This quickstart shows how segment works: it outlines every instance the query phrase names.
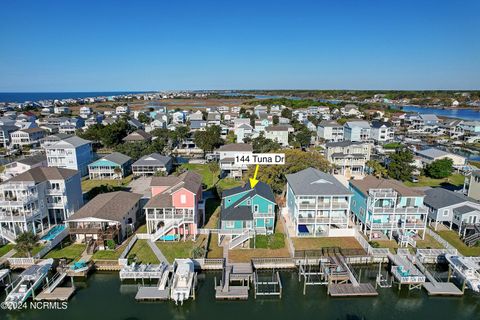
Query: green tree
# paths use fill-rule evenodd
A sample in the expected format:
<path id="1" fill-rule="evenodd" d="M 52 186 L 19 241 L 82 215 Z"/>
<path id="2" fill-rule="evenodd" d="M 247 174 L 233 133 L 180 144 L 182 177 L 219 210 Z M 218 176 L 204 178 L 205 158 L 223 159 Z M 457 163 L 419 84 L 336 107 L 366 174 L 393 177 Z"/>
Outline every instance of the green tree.
<path id="1" fill-rule="evenodd" d="M 216 147 L 220 146 L 223 142 L 221 138 L 221 130 L 219 126 L 213 125 L 214 126 L 207 127 L 205 131 L 198 131 L 194 133 L 193 139 L 195 143 L 198 147 L 204 151 L 204 153 L 213 151 Z"/>
<path id="2" fill-rule="evenodd" d="M 256 153 L 266 153 L 274 151 L 279 150 L 281 149 L 281 145 L 277 142 L 270 139 L 265 138 L 263 132 L 261 132 L 259 136 L 251 140 L 252 148 L 253 146 L 253 151 Z"/>
<path id="3" fill-rule="evenodd" d="M 295 140 L 301 148 L 302 147 L 307 147 L 310 145 L 311 141 L 312 133 L 309 129 L 304 126 L 303 128 L 295 133 Z"/>
<path id="4" fill-rule="evenodd" d="M 281 116 L 288 119 L 292 119 L 293 113 L 292 115 L 292 110 L 288 108 L 284 108 L 281 112 Z"/>
<path id="5" fill-rule="evenodd" d="M 297 149 L 285 149 L 286 160 L 284 165 L 261 166 L 258 172 L 257 178 L 261 181 L 271 186 L 273 191 L 276 193 L 281 193 L 285 187 L 286 181 L 285 175 L 298 172 L 309 167 L 315 168 L 328 173 L 331 169 L 329 162 L 325 159 L 323 155 L 316 151 L 304 152 Z M 253 176 L 255 166 L 250 166 L 244 178 L 248 184 L 248 178 Z"/>
<path id="6" fill-rule="evenodd" d="M 278 125 L 279 123 L 279 117 L 278 115 L 274 115 L 272 118 L 272 121 L 273 125 Z"/>
<path id="7" fill-rule="evenodd" d="M 414 169 L 412 164 L 414 159 L 413 158 L 413 152 L 406 148 L 398 148 L 394 153 L 390 155 L 390 161 L 388 165 L 388 175 L 392 178 L 397 180 L 406 181 L 410 178 Z"/>
<path id="8" fill-rule="evenodd" d="M 142 122 L 140 123 L 149 124 L 152 120 L 152 119 L 144 113 L 140 113 L 138 116 L 138 121 Z"/>
<path id="9" fill-rule="evenodd" d="M 229 131 L 226 137 L 225 143 L 228 144 L 235 143 L 236 141 L 236 136 L 234 131 Z"/>
<path id="10" fill-rule="evenodd" d="M 432 177 L 430 178 L 440 179 L 448 177 L 453 173 L 453 163 L 452 159 L 448 158 L 444 158 L 444 159 L 435 160 L 427 166 L 425 171 L 427 176 Z"/>
<path id="11" fill-rule="evenodd" d="M 16 241 L 15 250 L 16 250 L 21 253 L 26 253 L 28 257 L 31 257 L 32 252 L 35 247 L 38 240 L 38 236 L 29 231 L 22 233 L 17 237 Z"/>
<path id="12" fill-rule="evenodd" d="M 373 171 L 373 175 L 377 177 L 378 178 L 382 178 L 387 176 L 387 169 L 381 164 L 377 161 L 373 160 L 370 160 L 366 162 L 366 165 Z"/>

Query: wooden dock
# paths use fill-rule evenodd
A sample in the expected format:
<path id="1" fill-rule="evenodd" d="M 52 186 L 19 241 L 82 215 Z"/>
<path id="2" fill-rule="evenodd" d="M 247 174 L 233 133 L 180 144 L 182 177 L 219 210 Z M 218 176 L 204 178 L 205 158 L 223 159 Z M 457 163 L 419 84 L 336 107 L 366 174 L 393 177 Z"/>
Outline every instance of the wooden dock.
<path id="1" fill-rule="evenodd" d="M 343 283 L 339 284 L 330 284 L 328 287 L 328 292 L 330 296 L 335 297 L 341 297 L 362 296 L 377 296 L 378 292 L 375 289 L 372 284 L 368 283 L 360 283 L 357 285 L 350 283 Z"/>
<path id="2" fill-rule="evenodd" d="M 34 298 L 35 301 L 68 301 L 75 291 L 75 287 L 56 287 L 56 288 L 51 291 L 52 292 L 48 292 L 45 290 L 43 291 Z"/>
<path id="3" fill-rule="evenodd" d="M 225 264 L 221 282 L 218 286 L 215 278 L 215 295 L 216 299 L 226 299 L 230 300 L 241 299 L 243 300 L 248 299 L 249 288 L 249 284 L 253 279 L 253 268 L 251 264 L 247 263 L 240 263 L 236 264 Z M 234 283 L 242 283 L 240 284 L 231 284 Z"/>
<path id="4" fill-rule="evenodd" d="M 215 295 L 216 299 L 229 300 L 247 300 L 249 295 L 249 287 L 247 286 L 234 286 L 230 285 L 228 289 L 228 291 L 224 291 L 222 286 L 216 286 L 215 290 L 216 294 Z"/>
<path id="5" fill-rule="evenodd" d="M 159 287 L 155 286 L 151 286 L 149 287 L 145 286 L 143 287 L 139 287 L 138 291 L 135 297 L 135 300 L 140 301 L 149 301 L 168 300 L 170 297 L 170 290 L 168 289 L 161 290 Z"/>

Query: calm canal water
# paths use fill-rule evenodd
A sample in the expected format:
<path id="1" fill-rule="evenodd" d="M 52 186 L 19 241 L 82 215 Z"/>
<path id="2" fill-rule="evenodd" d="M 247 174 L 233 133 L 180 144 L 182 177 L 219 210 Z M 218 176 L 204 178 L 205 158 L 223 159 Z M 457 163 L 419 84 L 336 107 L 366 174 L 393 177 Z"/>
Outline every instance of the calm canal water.
<path id="1" fill-rule="evenodd" d="M 88 281 L 78 285 L 78 290 L 68 304 L 68 310 L 34 311 L 30 310 L 13 312 L 0 311 L 0 319 L 80 320 L 91 319 L 113 320 L 154 319 L 226 319 L 230 320 L 241 319 L 324 319 L 367 320 L 406 319 L 410 320 L 421 319 L 448 319 L 462 320 L 480 319 L 480 296 L 468 292 L 464 297 L 428 297 L 424 291 L 410 291 L 403 289 L 399 293 L 396 288 L 379 289 L 380 295 L 374 298 L 331 298 L 327 296 L 325 287 L 307 287 L 307 296 L 302 293 L 303 287 L 298 282 L 297 274 L 293 272 L 283 272 L 281 276 L 284 289 L 282 299 L 274 298 L 251 298 L 247 301 L 216 301 L 214 297 L 214 274 L 201 275 L 196 300 L 187 302 L 182 306 L 176 306 L 171 302 L 139 303 L 134 300 L 136 285 L 121 285 L 117 273 L 97 273 L 89 277 Z M 363 281 L 367 278 L 374 280 L 375 271 L 363 276 Z"/>
<path id="2" fill-rule="evenodd" d="M 449 109 L 427 108 L 411 106 L 404 106 L 402 107 L 398 106 L 402 111 L 409 112 L 415 112 L 423 114 L 435 114 L 439 116 L 462 119 L 465 120 L 480 120 L 480 112 L 475 109 Z"/>

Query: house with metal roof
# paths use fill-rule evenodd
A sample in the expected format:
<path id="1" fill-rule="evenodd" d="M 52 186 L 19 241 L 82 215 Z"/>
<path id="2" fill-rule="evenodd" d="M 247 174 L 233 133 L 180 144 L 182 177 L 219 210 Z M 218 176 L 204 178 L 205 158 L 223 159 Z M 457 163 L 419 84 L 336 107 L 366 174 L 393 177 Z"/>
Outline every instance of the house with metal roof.
<path id="1" fill-rule="evenodd" d="M 294 232 L 294 236 L 320 237 L 337 236 L 349 236 L 353 235 L 353 230 L 349 229 L 350 200 L 352 196 L 352 192 L 347 188 L 332 175 L 313 168 L 308 168 L 296 173 L 286 175 L 287 183 L 286 204 L 288 219 L 285 220 L 293 227 Z"/>
<path id="2" fill-rule="evenodd" d="M 425 195 L 422 191 L 407 187 L 401 182 L 395 180 L 378 178 L 372 176 L 368 176 L 361 180 L 349 180 L 349 188 L 353 195 L 351 202 L 351 210 L 356 223 L 360 225 L 361 230 L 367 235 L 369 240 L 387 238 L 391 240 L 395 238 L 403 246 L 410 245 L 415 246 L 415 241 L 419 236 L 424 240 L 427 221 L 428 210 L 423 204 Z"/>
<path id="3" fill-rule="evenodd" d="M 262 182 L 258 182 L 252 189 L 249 183 L 242 186 L 226 190 L 222 194 L 221 208 L 219 226 L 219 235 L 218 240 L 220 244 L 224 240 L 229 241 L 229 249 L 243 244 L 257 234 L 273 234 L 275 226 L 275 200 L 274 195 L 270 186 Z"/>
<path id="4" fill-rule="evenodd" d="M 151 183 L 151 198 L 144 207 L 146 218 L 147 232 L 151 237 L 152 242 L 159 240 L 166 241 L 185 240 L 190 237 L 195 237 L 197 231 L 197 227 L 205 223 L 205 215 L 204 204 L 202 200 L 202 178 L 199 174 L 188 171 L 178 176 L 153 177 Z"/>
<path id="5" fill-rule="evenodd" d="M 426 166 L 434 161 L 443 159 L 448 158 L 452 160 L 453 166 L 459 168 L 465 166 L 466 162 L 466 158 L 462 156 L 434 148 L 428 148 L 428 149 L 416 151 L 416 154 L 420 159 L 423 165 Z"/>
<path id="6" fill-rule="evenodd" d="M 132 164 L 132 173 L 136 176 L 143 176 L 154 175 L 160 172 L 166 173 L 166 174 L 170 173 L 173 167 L 173 159 L 169 156 L 165 156 L 158 153 L 151 153 L 153 154 L 146 155 L 142 157 L 136 161 Z"/>
<path id="7" fill-rule="evenodd" d="M 132 159 L 128 156 L 118 152 L 114 152 L 99 159 L 88 165 L 89 179 L 120 179 L 130 174 L 131 170 Z"/>
<path id="8" fill-rule="evenodd" d="M 436 231 L 439 224 L 446 224 L 450 229 L 454 228 L 461 234 L 465 233 L 475 225 L 480 224 L 480 202 L 461 193 L 452 191 L 442 188 L 432 188 L 425 191 L 426 195 L 424 201 L 425 206 L 429 209 L 428 218 L 433 225 Z"/>
<path id="9" fill-rule="evenodd" d="M 135 231 L 141 212 L 140 200 L 143 195 L 134 193 L 121 191 L 99 194 L 85 205 L 68 219 L 69 231 L 72 241 L 87 244 L 87 252 L 93 252 L 97 249 L 102 250 L 119 244 L 131 234 Z"/>

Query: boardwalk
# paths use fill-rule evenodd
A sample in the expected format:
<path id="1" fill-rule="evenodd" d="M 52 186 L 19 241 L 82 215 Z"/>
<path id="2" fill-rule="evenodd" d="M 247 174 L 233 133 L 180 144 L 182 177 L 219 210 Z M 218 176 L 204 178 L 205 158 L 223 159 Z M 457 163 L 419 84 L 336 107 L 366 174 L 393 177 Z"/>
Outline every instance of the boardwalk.
<path id="1" fill-rule="evenodd" d="M 169 262 L 158 247 L 157 245 L 150 240 L 147 240 L 147 242 L 150 247 L 159 261 L 164 263 L 169 266 Z"/>

